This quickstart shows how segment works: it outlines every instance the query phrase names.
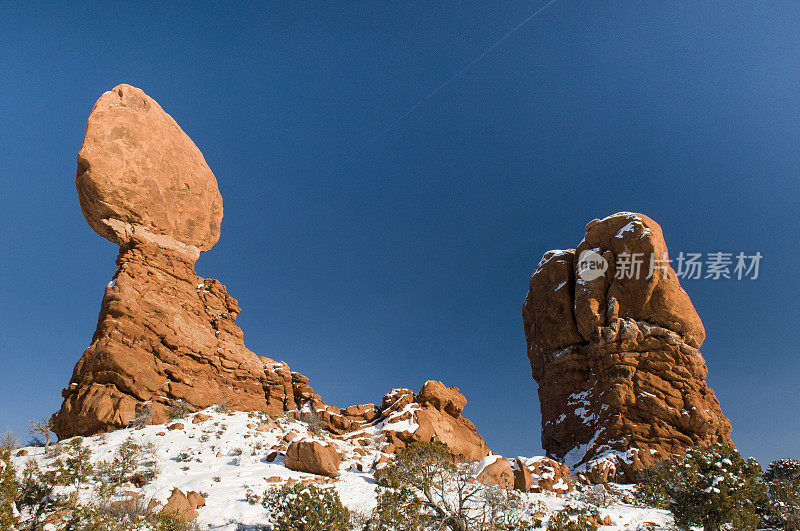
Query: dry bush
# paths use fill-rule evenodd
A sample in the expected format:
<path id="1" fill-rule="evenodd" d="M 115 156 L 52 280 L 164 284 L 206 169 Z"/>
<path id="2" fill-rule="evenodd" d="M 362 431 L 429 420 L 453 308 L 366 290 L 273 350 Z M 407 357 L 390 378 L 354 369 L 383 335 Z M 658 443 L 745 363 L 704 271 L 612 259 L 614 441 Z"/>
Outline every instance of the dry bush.
<path id="1" fill-rule="evenodd" d="M 16 450 L 20 448 L 20 441 L 18 435 L 14 432 L 8 428 L 0 438 L 0 449 L 4 450 L 8 450 L 10 452 Z"/>
<path id="2" fill-rule="evenodd" d="M 184 400 L 169 400 L 169 407 L 168 416 L 170 420 L 175 420 L 182 419 L 188 416 L 189 414 L 194 413 L 194 408 Z"/>

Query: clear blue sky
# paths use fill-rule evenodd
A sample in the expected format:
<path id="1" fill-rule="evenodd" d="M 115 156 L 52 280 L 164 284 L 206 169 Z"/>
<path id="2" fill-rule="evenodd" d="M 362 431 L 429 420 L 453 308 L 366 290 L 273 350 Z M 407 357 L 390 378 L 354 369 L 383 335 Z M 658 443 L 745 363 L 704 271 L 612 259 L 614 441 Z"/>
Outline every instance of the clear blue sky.
<path id="1" fill-rule="evenodd" d="M 122 81 L 142 88 L 168 110 L 200 147 L 218 179 L 225 203 L 221 242 L 198 260 L 198 273 L 222 280 L 244 309 L 239 320 L 248 346 L 257 353 L 284 360 L 305 375 L 330 404 L 378 401 L 391 386 L 418 388 L 429 378 L 459 386 L 470 401 L 465 411 L 495 451 L 507 455 L 541 454 L 538 398 L 526 355 L 520 310 L 531 272 L 546 249 L 576 246 L 588 221 L 621 210 L 645 212 L 662 224 L 671 251 L 758 251 L 765 255 L 758 281 L 684 281 L 685 286 L 705 324 L 708 338 L 702 350 L 710 369 L 709 379 L 734 427 L 734 439 L 744 454 L 764 460 L 800 454 L 798 224 L 800 192 L 800 5 L 796 2 L 607 2 L 558 0 L 388 131 L 379 133 L 541 6 L 543 2 L 254 4 L 250 7 L 189 3 L 34 6 L 0 2 L 0 221 L 0 427 L 24 431 L 28 419 L 56 411 L 74 365 L 92 338 L 104 286 L 113 274 L 117 247 L 96 235 L 82 219 L 74 186 L 75 161 L 91 106 L 101 94 Z"/>

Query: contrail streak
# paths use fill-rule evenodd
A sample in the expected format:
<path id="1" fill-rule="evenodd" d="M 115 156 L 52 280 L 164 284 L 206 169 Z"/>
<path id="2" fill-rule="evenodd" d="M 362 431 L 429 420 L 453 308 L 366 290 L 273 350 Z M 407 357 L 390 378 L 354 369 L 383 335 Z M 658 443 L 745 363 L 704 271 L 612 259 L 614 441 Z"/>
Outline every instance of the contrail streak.
<path id="1" fill-rule="evenodd" d="M 549 0 L 545 5 L 536 11 L 524 20 L 485 50 L 478 56 L 459 71 L 411 106 L 408 110 L 372 139 L 365 147 L 365 148 L 372 144 L 401 122 L 412 113 L 420 106 L 426 102 L 452 82 L 461 76 L 474 65 L 480 61 L 494 49 L 534 18 L 558 0 Z"/>

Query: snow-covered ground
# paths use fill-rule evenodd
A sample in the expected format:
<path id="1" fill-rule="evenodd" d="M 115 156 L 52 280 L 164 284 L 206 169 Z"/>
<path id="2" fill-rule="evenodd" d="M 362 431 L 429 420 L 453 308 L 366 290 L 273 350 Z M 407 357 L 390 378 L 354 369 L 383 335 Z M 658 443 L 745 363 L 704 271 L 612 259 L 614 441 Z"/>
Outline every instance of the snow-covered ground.
<path id="1" fill-rule="evenodd" d="M 119 447 L 130 437 L 138 444 L 151 448 L 158 463 L 159 474 L 152 482 L 137 490 L 147 504 L 152 498 L 164 503 L 175 486 L 183 492 L 196 491 L 206 498 L 206 505 L 198 509 L 197 523 L 204 528 L 234 530 L 240 525 L 263 525 L 267 523 L 266 510 L 259 504 L 247 503 L 248 492 L 261 496 L 267 489 L 291 481 L 313 480 L 321 477 L 291 470 L 284 466 L 283 456 L 279 451 L 276 457 L 272 448 L 287 444 L 284 438 L 288 432 L 296 432 L 296 438 L 305 438 L 334 443 L 343 457 L 340 467 L 341 474 L 331 485 L 337 490 L 342 501 L 350 510 L 368 514 L 375 505 L 375 481 L 372 474 L 372 465 L 382 454 L 375 443 L 366 446 L 323 432 L 321 436 L 309 432 L 307 424 L 290 418 L 284 418 L 263 424 L 259 416 L 242 412 L 220 412 L 210 409 L 202 412 L 212 418 L 198 423 L 192 423 L 193 415 L 177 421 L 183 424 L 183 429 L 167 429 L 173 423 L 120 430 L 107 434 L 84 438 L 84 445 L 92 450 L 92 462 L 111 461 Z M 615 525 L 600 527 L 604 530 L 618 529 L 625 530 L 671 528 L 672 518 L 668 512 L 619 502 L 599 509 L 601 517 L 609 516 Z M 528 506 L 543 514 L 545 522 L 551 514 L 568 506 L 581 503 L 577 492 L 561 495 L 546 492 L 522 494 Z M 35 460 L 44 470 L 53 464 L 55 457 L 47 457 L 43 448 L 26 447 L 27 455 L 12 458 L 16 468 L 21 471 L 28 460 Z M 90 489 L 82 489 L 82 498 L 92 495 Z M 623 492 L 630 487 L 614 486 L 616 490 Z M 58 487 L 64 492 L 75 487 Z"/>

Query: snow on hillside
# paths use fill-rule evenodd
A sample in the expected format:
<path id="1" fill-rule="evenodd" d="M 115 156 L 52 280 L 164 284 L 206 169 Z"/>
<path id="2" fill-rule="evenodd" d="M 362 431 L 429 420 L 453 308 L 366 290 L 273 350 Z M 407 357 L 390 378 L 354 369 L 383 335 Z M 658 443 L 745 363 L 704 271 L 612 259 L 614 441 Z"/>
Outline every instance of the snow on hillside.
<path id="1" fill-rule="evenodd" d="M 343 503 L 352 511 L 368 514 L 374 508 L 376 483 L 372 475 L 373 465 L 383 454 L 373 445 L 364 446 L 324 432 L 318 436 L 310 432 L 307 424 L 288 417 L 263 423 L 258 414 L 243 412 L 219 412 L 210 408 L 202 412 L 211 418 L 194 424 L 191 416 L 177 421 L 184 427 L 175 427 L 175 423 L 124 429 L 83 439 L 84 445 L 91 449 L 93 463 L 111 460 L 118 448 L 129 438 L 153 450 L 159 473 L 153 481 L 140 488 L 131 488 L 148 504 L 152 499 L 165 503 L 173 488 L 201 493 L 206 499 L 206 505 L 198 509 L 197 523 L 203 528 L 231 531 L 268 523 L 266 510 L 259 504 L 247 503 L 248 493 L 261 495 L 271 487 L 303 481 L 316 481 L 323 486 L 328 484 L 336 489 Z M 284 466 L 284 455 L 276 449 L 285 448 L 288 433 L 294 433 L 295 439 L 305 438 L 335 444 L 342 457 L 339 477 L 334 480 L 291 470 Z M 609 516 L 615 525 L 600 527 L 604 530 L 618 529 L 633 530 L 671 527 L 672 519 L 668 512 L 619 502 L 599 509 L 602 517 Z M 545 522 L 552 513 L 581 502 L 579 492 L 563 495 L 545 492 L 523 494 L 530 508 L 534 506 Z M 15 456 L 12 461 L 19 472 L 29 460 L 35 460 L 44 470 L 54 464 L 55 456 L 46 457 L 44 448 L 29 447 L 22 449 L 28 454 Z M 80 491 L 81 499 L 88 502 L 91 490 L 85 488 Z M 75 486 L 59 487 L 58 494 L 75 491 Z M 613 486 L 621 492 L 629 487 Z"/>

